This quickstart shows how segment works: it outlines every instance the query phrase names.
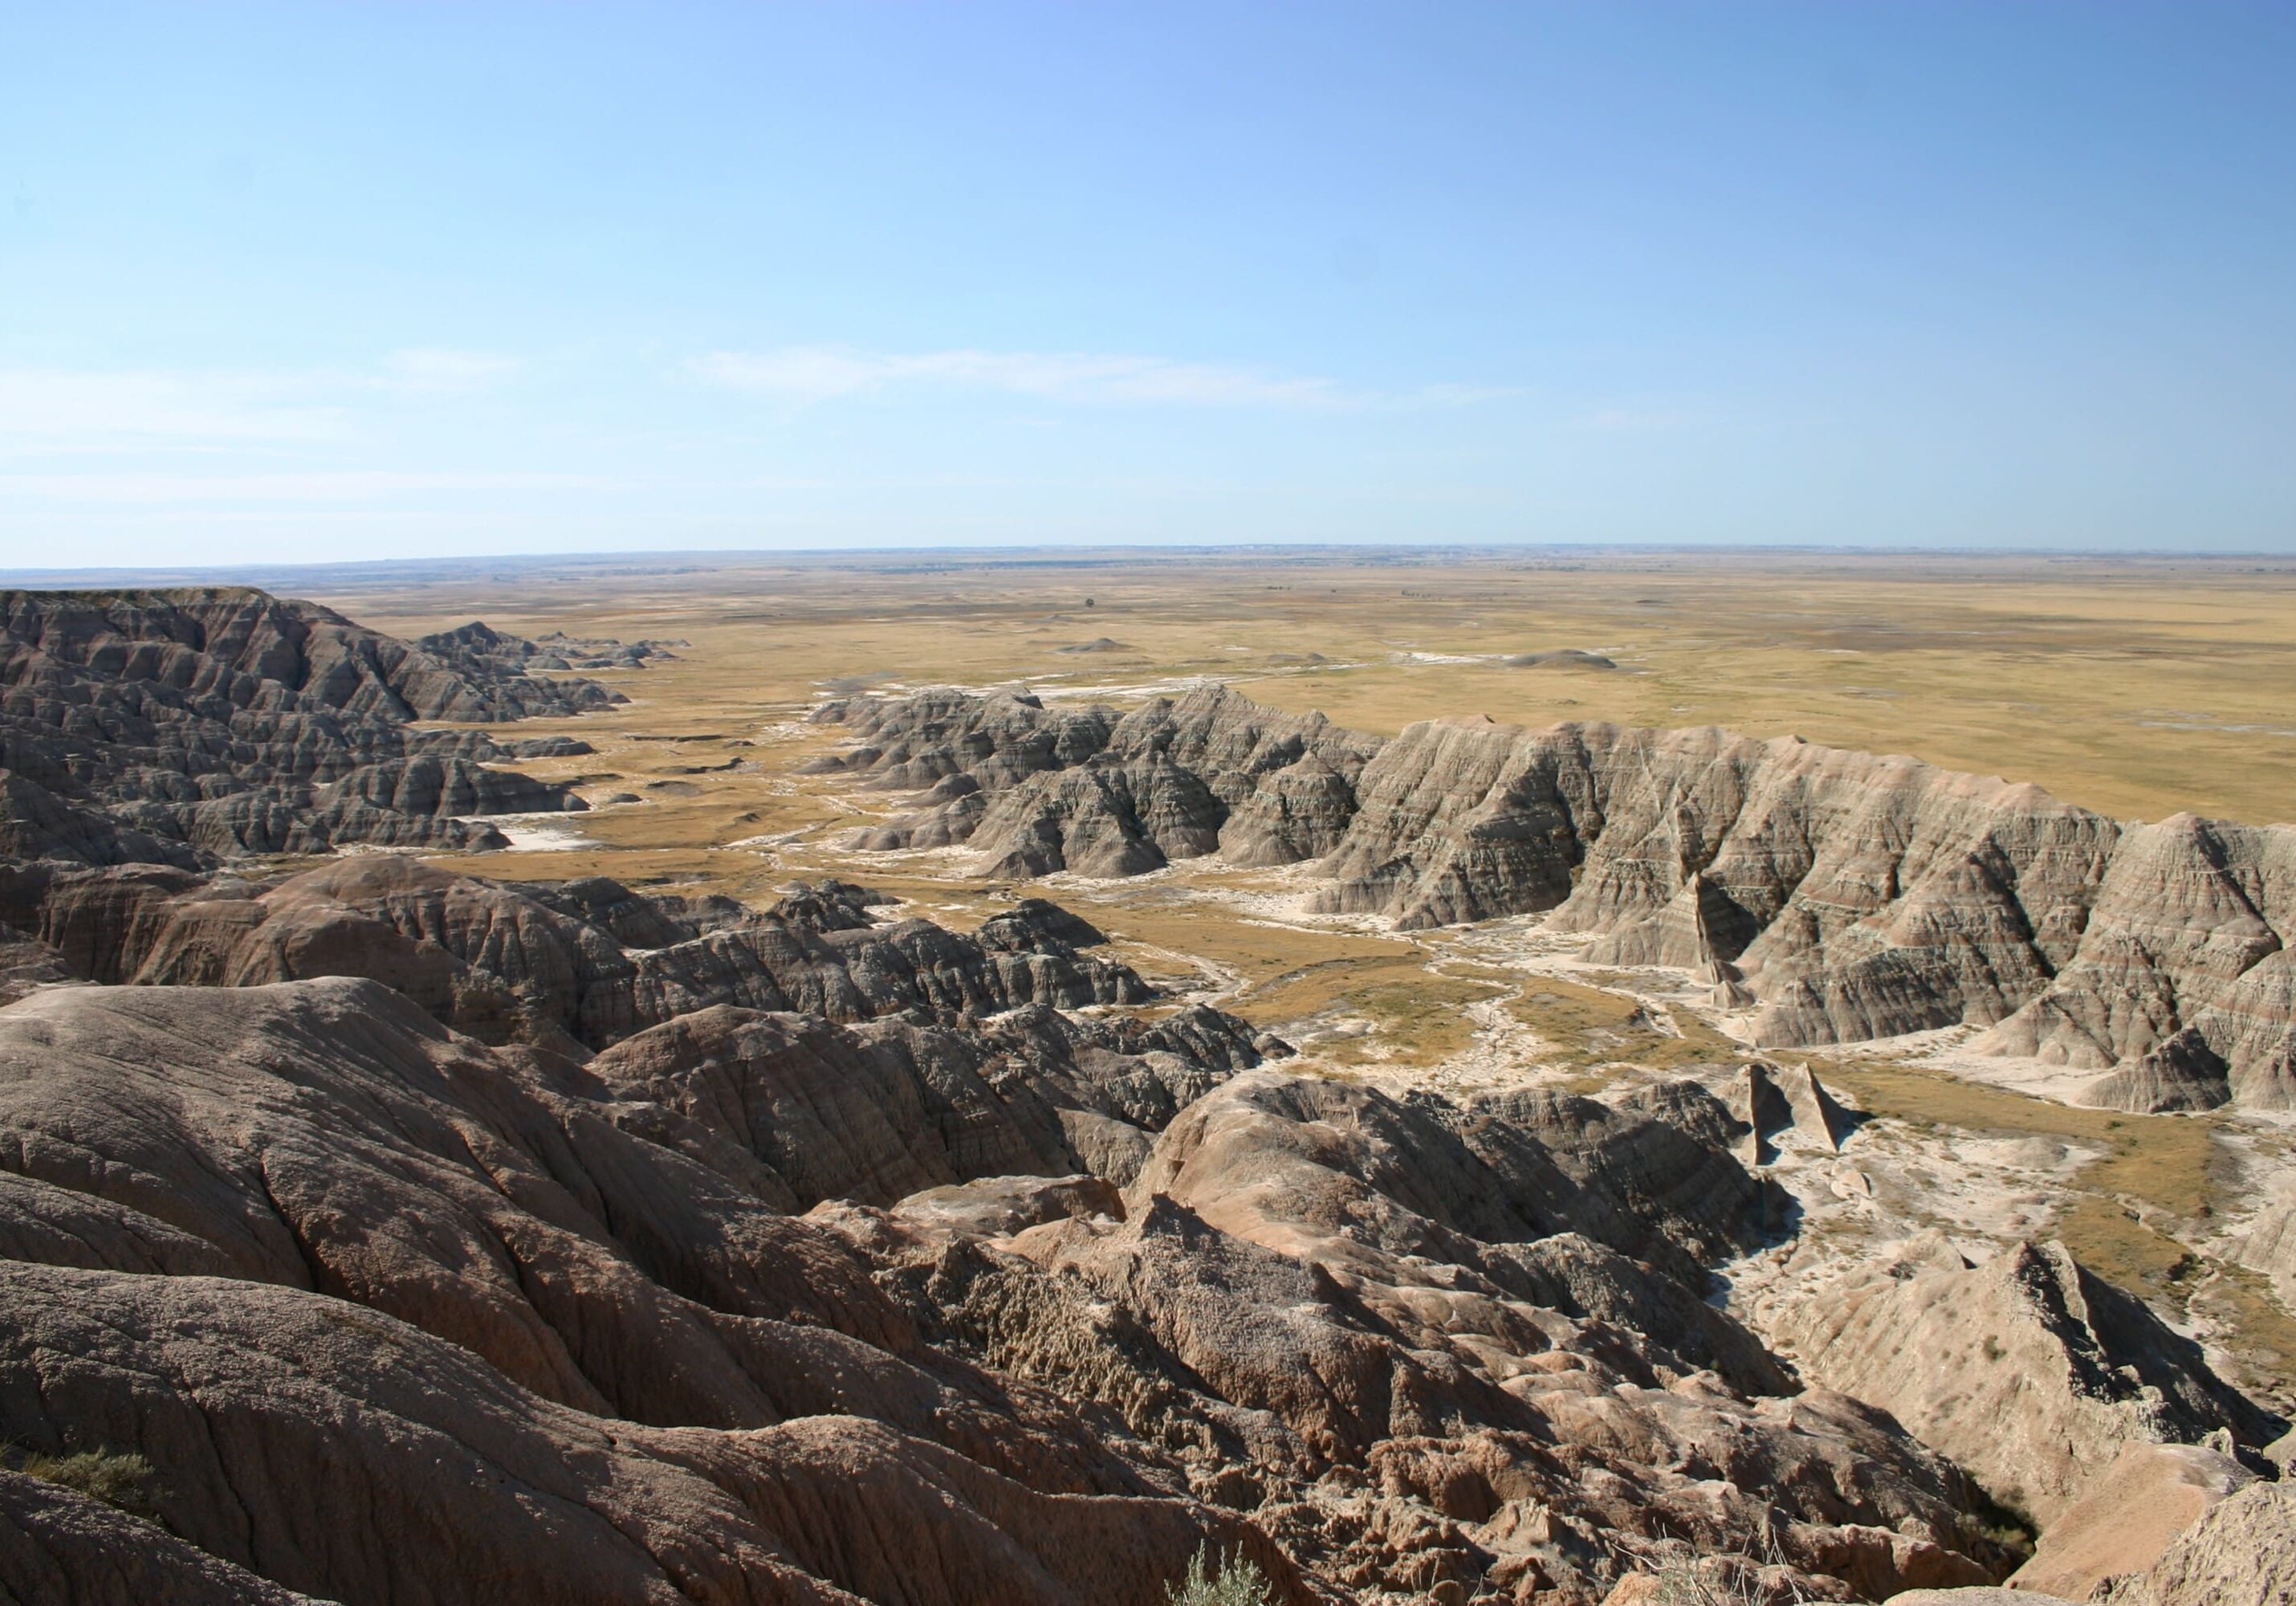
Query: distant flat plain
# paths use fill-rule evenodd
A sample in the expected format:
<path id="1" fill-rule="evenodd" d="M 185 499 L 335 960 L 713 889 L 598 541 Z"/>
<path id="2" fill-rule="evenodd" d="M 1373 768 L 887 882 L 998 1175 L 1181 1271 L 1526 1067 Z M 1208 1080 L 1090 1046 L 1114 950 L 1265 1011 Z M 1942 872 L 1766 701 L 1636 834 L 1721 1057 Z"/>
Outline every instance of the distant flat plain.
<path id="1" fill-rule="evenodd" d="M 2122 816 L 2156 818 L 2183 809 L 2262 823 L 2296 813 L 2296 558 L 2187 559 L 1826 553 L 1308 550 L 1241 553 L 886 554 L 845 557 L 535 560 L 365 575 L 318 589 L 319 597 L 381 627 L 411 630 L 478 615 L 512 630 L 686 635 L 708 649 L 656 689 L 696 712 L 805 702 L 828 679 L 884 675 L 912 686 L 940 681 L 1121 685 L 1213 673 L 1265 700 L 1384 733 L 1431 714 L 1474 712 L 1534 726 L 1567 719 L 1657 725 L 1703 724 L 1919 756 L 1946 766 L 2035 781 L 2067 799 Z M 1600 655 L 1624 667 L 1507 666 L 1505 658 L 1569 647 Z M 1101 652 L 1059 651 L 1105 639 Z"/>

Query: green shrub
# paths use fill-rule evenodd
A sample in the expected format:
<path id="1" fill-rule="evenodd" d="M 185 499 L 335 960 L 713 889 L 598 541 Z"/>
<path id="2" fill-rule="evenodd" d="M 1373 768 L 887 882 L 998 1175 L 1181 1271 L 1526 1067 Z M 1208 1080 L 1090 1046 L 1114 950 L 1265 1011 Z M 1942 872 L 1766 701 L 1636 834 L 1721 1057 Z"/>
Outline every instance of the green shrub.
<path id="1" fill-rule="evenodd" d="M 1275 1599 L 1262 1574 L 1239 1552 L 1216 1561 L 1208 1548 L 1199 1548 L 1184 1579 L 1168 1591 L 1168 1606 L 1275 1606 Z"/>
<path id="2" fill-rule="evenodd" d="M 149 1487 L 155 1469 L 143 1454 L 98 1449 L 56 1455 L 35 1452 L 25 1454 L 18 1468 L 25 1474 L 75 1491 L 138 1516 L 151 1515 Z"/>

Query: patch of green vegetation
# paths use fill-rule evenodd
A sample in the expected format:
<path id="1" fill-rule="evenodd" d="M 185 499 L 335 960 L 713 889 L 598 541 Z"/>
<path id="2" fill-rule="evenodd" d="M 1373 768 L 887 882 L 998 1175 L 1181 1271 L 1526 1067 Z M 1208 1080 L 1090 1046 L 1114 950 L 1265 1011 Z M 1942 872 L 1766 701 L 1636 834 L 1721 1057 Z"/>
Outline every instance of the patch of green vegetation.
<path id="1" fill-rule="evenodd" d="M 23 1452 L 14 1468 L 27 1475 L 77 1492 L 136 1516 L 149 1519 L 155 1515 L 152 1487 L 155 1474 L 152 1463 L 142 1454 L 98 1448 L 56 1454 L 40 1452 Z"/>
<path id="2" fill-rule="evenodd" d="M 1275 1606 L 1275 1597 L 1261 1572 L 1238 1552 L 1216 1560 L 1208 1548 L 1199 1548 L 1184 1578 L 1167 1591 L 1169 1606 Z"/>
<path id="3" fill-rule="evenodd" d="M 1357 1015 L 1370 1020 L 1373 1028 L 1362 1036 L 1316 1045 L 1324 1058 L 1346 1063 L 1431 1064 L 1467 1048 L 1478 1030 L 1466 1008 L 1504 995 L 1505 984 L 1476 977 L 1449 976 L 1428 971 L 1423 953 L 1414 951 L 1330 959 L 1288 972 L 1246 993 L 1232 1006 L 1256 1021 L 1281 1033 L 1332 1014 Z"/>
<path id="4" fill-rule="evenodd" d="M 1655 1071 L 1681 1071 L 1696 1066 L 1731 1062 L 1740 1046 L 1700 1018 L 1679 1014 L 1620 992 L 1547 976 L 1528 981 L 1509 1005 L 1510 1012 L 1551 1046 L 1553 1062 L 1564 1069 L 1587 1071 L 1601 1066 L 1628 1064 Z"/>
<path id="5" fill-rule="evenodd" d="M 2186 1308 L 2194 1318 L 2208 1322 L 2232 1359 L 2234 1380 L 2284 1414 L 2296 1413 L 2296 1318 L 2275 1298 L 2267 1280 L 2260 1273 L 2237 1264 L 2219 1264 L 2197 1282 Z"/>

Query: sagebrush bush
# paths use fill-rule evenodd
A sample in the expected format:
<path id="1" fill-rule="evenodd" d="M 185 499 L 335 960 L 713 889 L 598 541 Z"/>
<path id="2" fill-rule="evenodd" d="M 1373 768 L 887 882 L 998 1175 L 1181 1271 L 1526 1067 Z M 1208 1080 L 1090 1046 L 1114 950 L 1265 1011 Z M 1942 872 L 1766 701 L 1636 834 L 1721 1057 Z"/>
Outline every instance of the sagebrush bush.
<path id="1" fill-rule="evenodd" d="M 1170 1606 L 1277 1606 L 1265 1577 L 1240 1552 L 1216 1560 L 1207 1548 L 1199 1548 L 1184 1579 L 1167 1592 Z"/>
<path id="2" fill-rule="evenodd" d="M 24 1474 L 65 1487 L 136 1515 L 150 1514 L 148 1488 L 155 1470 L 143 1454 L 97 1449 L 57 1455 L 34 1452 L 24 1455 L 18 1467 Z"/>

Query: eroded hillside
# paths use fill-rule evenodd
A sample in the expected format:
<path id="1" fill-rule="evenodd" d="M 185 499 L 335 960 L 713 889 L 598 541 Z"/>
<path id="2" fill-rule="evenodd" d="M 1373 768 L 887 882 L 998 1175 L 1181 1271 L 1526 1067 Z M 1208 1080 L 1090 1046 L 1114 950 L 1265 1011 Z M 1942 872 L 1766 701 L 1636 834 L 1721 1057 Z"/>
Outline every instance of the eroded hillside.
<path id="1" fill-rule="evenodd" d="M 190 1599 L 472 1600 L 512 1577 L 523 1599 L 1159 1602 L 1200 1546 L 1246 1555 L 1285 1600 L 1596 1602 L 1667 1574 L 1848 1601 L 2000 1579 L 2038 1528 L 2058 1579 L 2101 1467 L 2172 1444 L 2221 1500 L 2225 1548 L 2278 1520 L 2237 1491 L 2273 1475 L 2291 1371 L 2286 831 L 2187 817 L 2143 827 L 2018 784 L 1784 737 L 1587 720 L 1454 720 L 1360 729 L 1295 704 L 1340 656 L 1268 641 L 1251 676 L 1204 675 L 1108 588 L 1024 629 L 1078 650 L 1030 690 L 1002 687 L 1029 650 L 996 630 L 912 642 L 922 676 L 787 597 L 390 618 L 411 643 L 307 609 L 295 655 L 220 632 L 148 648 L 150 604 L 86 603 L 96 647 L 51 650 L 11 718 L 71 733 L 65 706 L 156 704 L 167 741 L 51 744 L 70 822 L 0 866 L 0 1087 L 7 1124 L 0 1513 L 9 1585 L 95 1602 L 166 1576 Z M 345 758 L 285 715 L 407 751 L 447 750 L 567 820 L 434 802 L 417 852 L 337 852 Z M 250 840 L 144 806 L 227 740 L 230 797 L 263 795 L 289 834 Z M 1513 651 L 1518 676 L 1628 677 L 1664 653 Z M 110 1505 L 45 1471 L 74 1449 L 127 1470 Z M 335 656 L 378 666 L 370 689 L 332 694 Z"/>

